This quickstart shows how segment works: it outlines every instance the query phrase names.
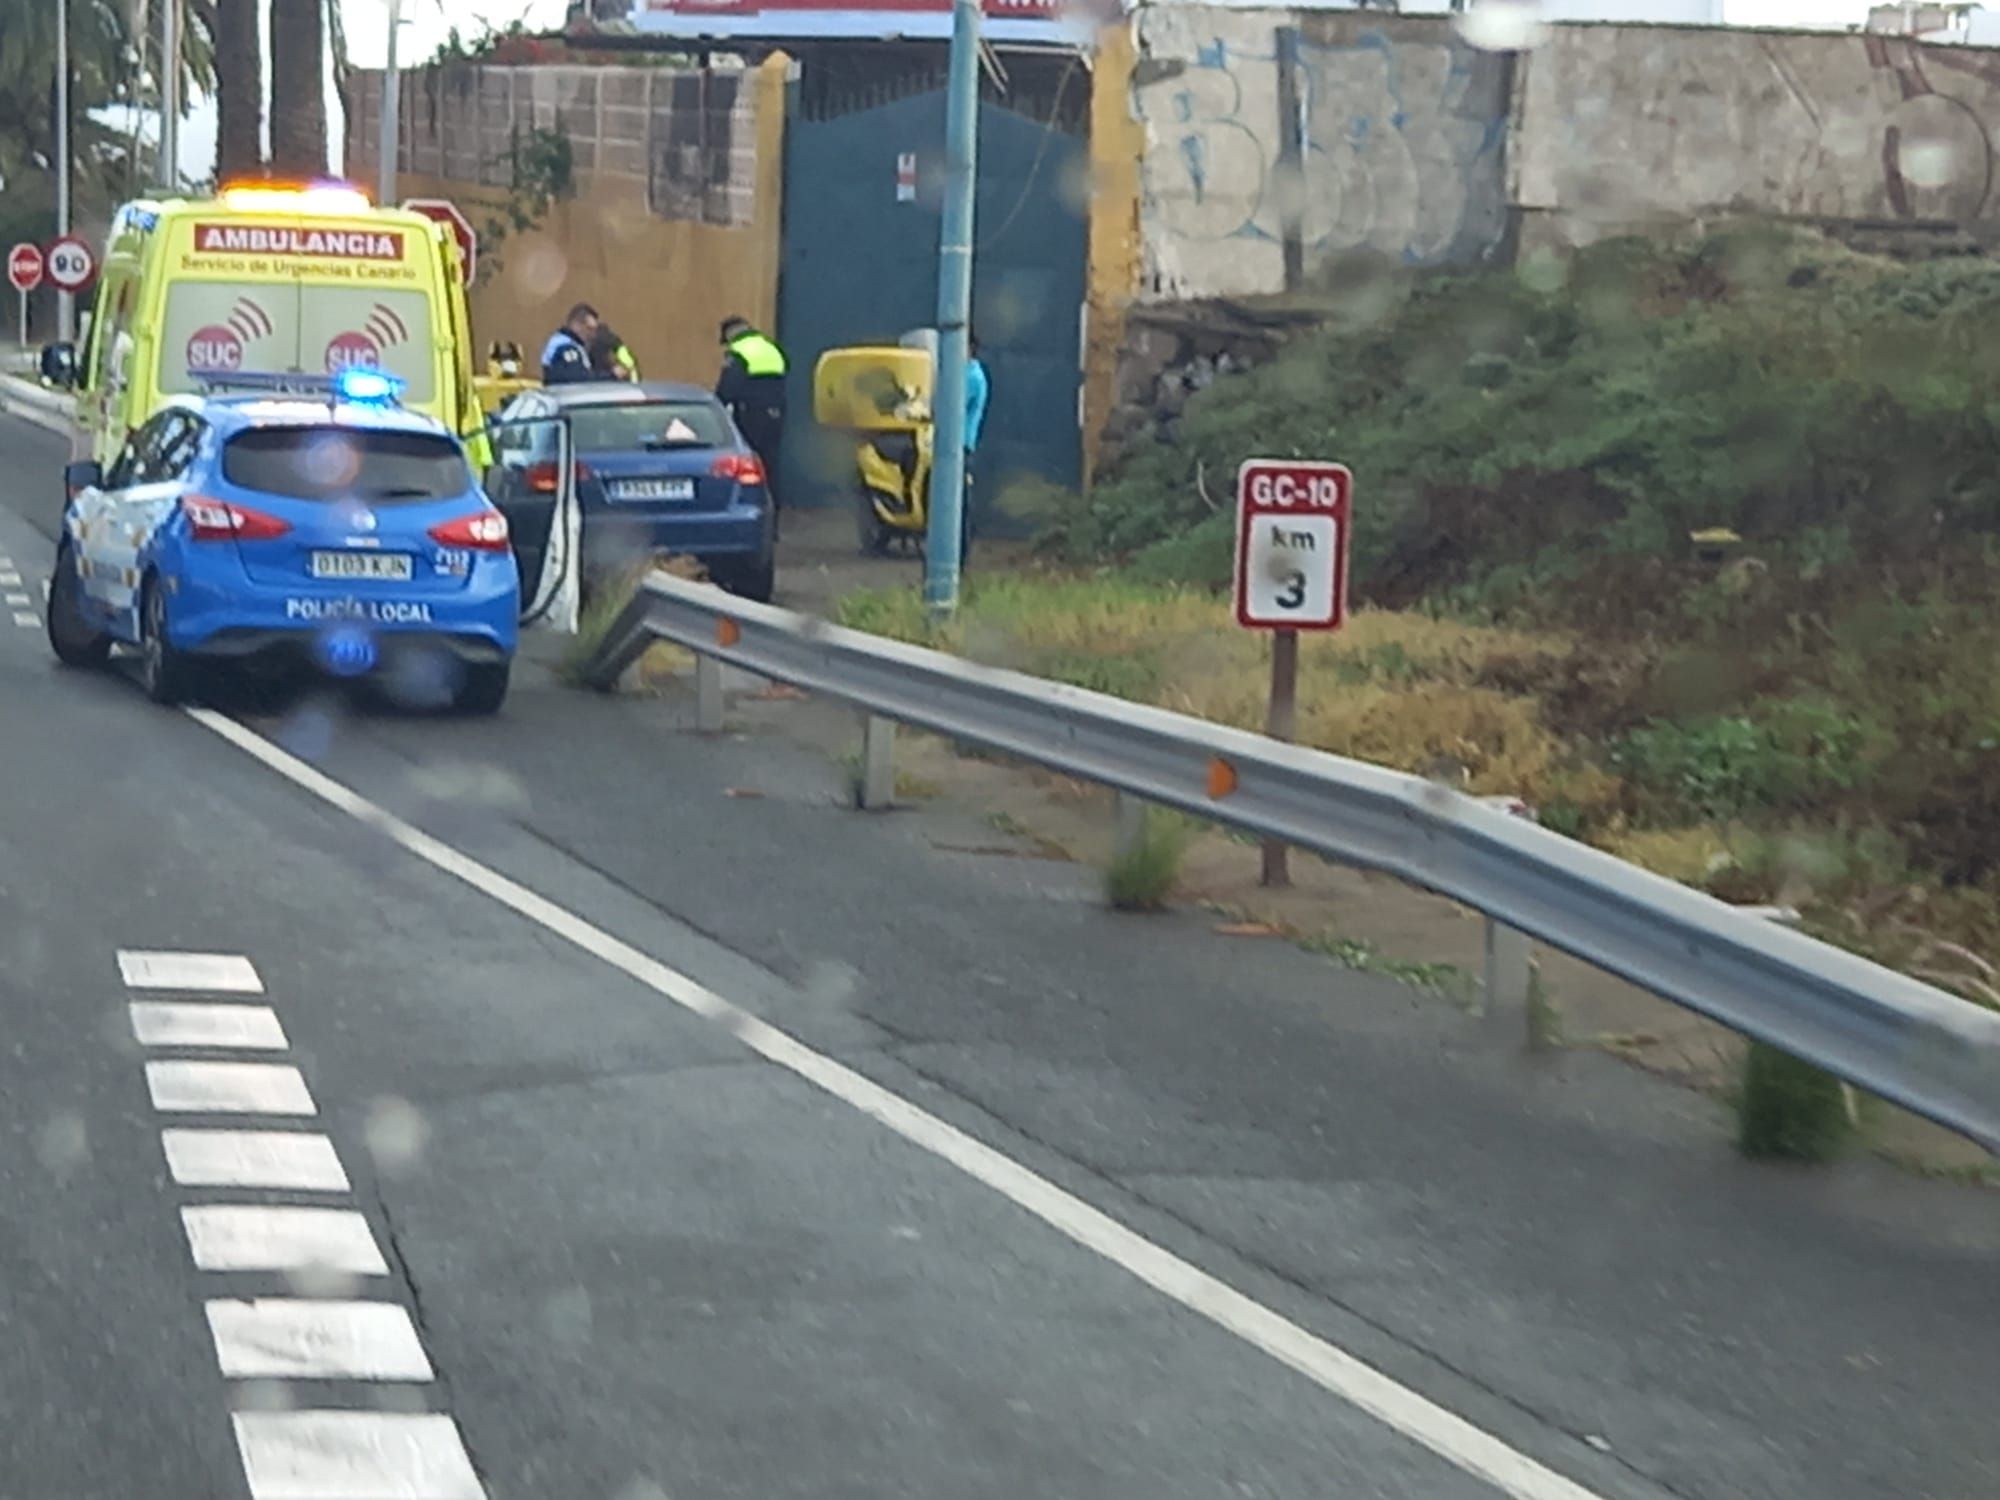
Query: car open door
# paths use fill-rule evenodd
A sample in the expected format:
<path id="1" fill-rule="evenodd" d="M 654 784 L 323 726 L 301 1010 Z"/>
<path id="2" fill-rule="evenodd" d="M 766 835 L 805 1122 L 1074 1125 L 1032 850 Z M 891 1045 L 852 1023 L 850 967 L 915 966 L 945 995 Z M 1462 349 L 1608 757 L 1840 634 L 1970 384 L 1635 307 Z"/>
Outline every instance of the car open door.
<path id="1" fill-rule="evenodd" d="M 522 624 L 570 634 L 576 631 L 580 582 L 581 523 L 570 432 L 565 418 L 546 416 L 497 421 L 491 427 L 493 462 L 483 478 L 486 495 L 507 518 L 520 576 Z"/>

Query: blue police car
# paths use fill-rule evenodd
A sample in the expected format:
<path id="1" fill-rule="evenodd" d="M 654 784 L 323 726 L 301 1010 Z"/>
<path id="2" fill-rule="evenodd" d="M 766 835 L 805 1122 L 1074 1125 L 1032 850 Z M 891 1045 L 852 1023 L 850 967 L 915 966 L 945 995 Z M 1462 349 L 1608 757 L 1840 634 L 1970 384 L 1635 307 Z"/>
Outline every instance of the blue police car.
<path id="1" fill-rule="evenodd" d="M 519 577 L 504 516 L 483 496 L 458 440 L 432 421 L 401 409 L 390 377 L 357 369 L 328 381 L 269 376 L 263 389 L 177 399 L 135 432 L 109 473 L 75 464 L 50 591 L 47 632 L 58 659 L 71 666 L 101 665 L 116 643 L 138 648 L 141 684 L 156 702 L 171 703 L 188 696 L 202 667 L 223 664 L 312 667 L 343 677 L 374 675 L 405 687 L 407 698 L 492 714 L 505 699 L 518 633 Z M 231 377 L 231 387 L 258 384 L 254 378 Z"/>

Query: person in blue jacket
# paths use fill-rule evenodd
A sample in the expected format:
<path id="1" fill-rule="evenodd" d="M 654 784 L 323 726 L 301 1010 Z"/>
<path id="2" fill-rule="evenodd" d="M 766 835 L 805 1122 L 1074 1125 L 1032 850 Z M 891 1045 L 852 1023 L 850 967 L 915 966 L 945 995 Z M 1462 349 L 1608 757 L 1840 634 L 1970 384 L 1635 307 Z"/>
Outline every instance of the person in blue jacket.
<path id="1" fill-rule="evenodd" d="M 979 353 L 980 346 L 976 337 L 968 333 L 968 361 L 966 373 L 967 407 L 964 446 L 969 461 L 979 445 L 990 397 L 990 381 L 987 369 Z"/>
<path id="2" fill-rule="evenodd" d="M 541 380 L 547 386 L 590 381 L 596 378 L 591 359 L 591 346 L 601 324 L 601 319 L 595 308 L 586 303 L 578 303 L 570 311 L 563 326 L 551 336 L 541 355 Z"/>

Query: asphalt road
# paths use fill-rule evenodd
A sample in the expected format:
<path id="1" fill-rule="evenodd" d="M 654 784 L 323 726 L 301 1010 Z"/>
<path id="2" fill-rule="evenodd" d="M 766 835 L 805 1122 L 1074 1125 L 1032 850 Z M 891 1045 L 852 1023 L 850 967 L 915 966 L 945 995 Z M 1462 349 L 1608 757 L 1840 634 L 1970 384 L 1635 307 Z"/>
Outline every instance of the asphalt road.
<path id="1" fill-rule="evenodd" d="M 843 807 L 843 770 L 772 733 L 696 738 L 684 706 L 585 699 L 531 673 L 497 722 L 404 717 L 315 695 L 245 716 L 254 734 L 152 707 L 120 676 L 66 674 L 0 600 L 0 1126 L 1 1495 L 655 1497 L 1474 1497 L 1980 1497 L 2000 1485 L 1993 1309 L 2000 1199 L 1861 1162 L 1815 1174 L 1742 1164 L 1712 1106 L 1595 1055 L 1527 1060 L 1446 1006 L 1275 945 L 1225 942 L 1195 918 L 1121 919 L 1098 910 L 1088 871 L 990 852 L 995 833 L 949 809 L 871 818 Z M 0 547 L 38 607 L 61 444 L 0 417 Z M 235 955 L 262 993 L 135 990 L 120 951 Z M 284 1148 L 203 1137 L 261 1187 L 213 1183 L 163 1155 L 163 1129 L 286 1132 Z M 162 1071 L 160 1063 L 221 1061 L 274 1071 Z"/>

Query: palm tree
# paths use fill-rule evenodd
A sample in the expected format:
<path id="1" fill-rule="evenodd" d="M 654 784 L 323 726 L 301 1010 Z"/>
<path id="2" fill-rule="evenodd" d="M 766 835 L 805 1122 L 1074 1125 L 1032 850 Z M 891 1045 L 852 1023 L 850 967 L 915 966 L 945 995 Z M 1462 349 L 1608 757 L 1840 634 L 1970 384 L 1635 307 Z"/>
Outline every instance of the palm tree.
<path id="1" fill-rule="evenodd" d="M 218 155 L 216 173 L 218 183 L 262 175 L 264 156 L 262 142 L 264 111 L 262 64 L 261 6 L 257 0 L 196 0 L 196 11 L 214 41 L 218 107 Z"/>
<path id="2" fill-rule="evenodd" d="M 271 0 L 272 169 L 281 176 L 309 179 L 324 176 L 329 168 L 328 124 L 325 103 L 326 33 L 326 0 Z"/>
<path id="3" fill-rule="evenodd" d="M 94 120 L 92 112 L 113 104 L 139 105 L 145 101 L 143 57 L 132 0 L 72 0 L 69 8 L 74 181 L 80 210 L 102 204 L 133 183 L 133 143 Z M 9 208 L 26 209 L 24 197 L 44 205 L 52 196 L 57 6 L 49 0 L 0 0 L 0 179 L 6 183 Z M 208 33 L 190 27 L 181 61 L 186 89 L 201 89 L 210 82 Z"/>

